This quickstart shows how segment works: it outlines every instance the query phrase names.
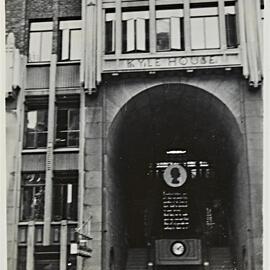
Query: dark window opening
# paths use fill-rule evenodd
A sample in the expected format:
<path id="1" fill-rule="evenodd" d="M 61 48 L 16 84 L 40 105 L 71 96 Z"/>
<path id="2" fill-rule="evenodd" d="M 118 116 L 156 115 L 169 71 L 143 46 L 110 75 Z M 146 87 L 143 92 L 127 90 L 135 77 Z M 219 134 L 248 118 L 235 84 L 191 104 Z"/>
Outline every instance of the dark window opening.
<path id="1" fill-rule="evenodd" d="M 78 147 L 79 145 L 79 133 L 80 125 L 79 120 L 80 122 L 79 111 L 79 104 L 70 102 L 64 98 L 62 100 L 58 100 L 59 102 L 58 104 L 56 126 L 56 134 L 55 147 Z"/>
<path id="2" fill-rule="evenodd" d="M 45 183 L 45 173 L 24 173 L 22 176 L 21 195 L 20 221 L 37 220 L 43 220 L 44 214 L 44 205 Z"/>
<path id="3" fill-rule="evenodd" d="M 235 3 L 230 2 L 226 2 L 228 3 L 225 3 L 225 18 L 226 30 L 226 34 L 227 48 L 235 48 L 238 46 L 237 29 L 236 16 L 235 7 Z"/>
<path id="4" fill-rule="evenodd" d="M 40 101 L 36 101 L 30 102 L 26 101 L 25 123 L 24 128 L 24 148 L 45 148 L 47 144 L 48 119 L 48 109 L 47 100 L 44 100 Z"/>
<path id="5" fill-rule="evenodd" d="M 70 172 L 71 173 L 65 172 L 67 173 L 62 173 L 55 176 L 53 182 L 53 221 L 68 220 L 77 220 L 78 196 L 78 181 L 77 177 L 74 173 Z"/>
<path id="6" fill-rule="evenodd" d="M 26 247 L 18 247 L 18 251 L 17 266 L 17 270 L 26 270 Z"/>

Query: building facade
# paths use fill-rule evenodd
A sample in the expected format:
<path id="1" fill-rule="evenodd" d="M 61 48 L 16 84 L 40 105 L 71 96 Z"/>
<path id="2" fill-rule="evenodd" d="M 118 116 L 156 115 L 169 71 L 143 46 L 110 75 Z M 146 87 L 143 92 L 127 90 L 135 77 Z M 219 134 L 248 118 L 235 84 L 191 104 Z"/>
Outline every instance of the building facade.
<path id="1" fill-rule="evenodd" d="M 263 111 L 262 88 L 262 46 L 263 2 L 258 0 L 33 0 L 6 0 L 7 62 L 6 108 L 7 130 L 7 178 L 8 270 L 100 270 L 183 269 L 188 270 L 219 269 L 262 270 L 262 163 Z"/>

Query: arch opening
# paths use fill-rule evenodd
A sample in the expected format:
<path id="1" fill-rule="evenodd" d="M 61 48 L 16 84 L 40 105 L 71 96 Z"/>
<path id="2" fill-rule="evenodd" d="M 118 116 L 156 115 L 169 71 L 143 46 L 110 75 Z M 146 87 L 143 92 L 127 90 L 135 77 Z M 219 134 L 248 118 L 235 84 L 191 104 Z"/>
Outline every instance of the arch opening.
<path id="1" fill-rule="evenodd" d="M 119 264 L 128 269 L 132 255 L 136 257 L 135 250 L 145 251 L 144 264 L 154 265 L 155 269 L 174 268 L 183 265 L 187 269 L 200 269 L 204 263 L 215 263 L 211 254 L 223 249 L 223 253 L 231 252 L 235 244 L 234 235 L 233 209 L 234 193 L 234 183 L 237 179 L 237 165 L 240 159 L 242 143 L 241 133 L 234 117 L 227 107 L 217 98 L 203 90 L 189 85 L 173 84 L 167 84 L 148 89 L 134 97 L 122 107 L 111 125 L 108 138 L 108 174 L 111 181 L 109 191 L 112 195 L 110 205 L 112 214 L 121 217 L 116 221 L 110 220 L 113 235 L 111 241 L 115 243 L 115 251 L 119 253 Z M 183 255 L 174 253 L 173 244 L 178 241 L 184 242 Z M 197 256 L 193 261 L 188 256 L 192 245 Z M 175 246 L 176 252 L 180 252 L 181 246 Z M 117 193 L 116 206 L 112 206 Z M 230 257 L 232 265 L 235 258 Z M 114 227 L 118 231 L 117 236 Z"/>

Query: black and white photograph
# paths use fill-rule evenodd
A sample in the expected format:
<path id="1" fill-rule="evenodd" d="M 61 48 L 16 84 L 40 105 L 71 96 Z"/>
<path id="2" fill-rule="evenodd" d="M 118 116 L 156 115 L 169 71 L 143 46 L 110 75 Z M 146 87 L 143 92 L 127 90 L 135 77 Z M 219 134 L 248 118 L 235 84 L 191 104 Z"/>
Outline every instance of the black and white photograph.
<path id="1" fill-rule="evenodd" d="M 264 265 L 263 230 L 264 158 L 264 39 L 265 9 L 263 0 L 5 0 L 4 10 L 5 82 L 3 93 L 5 128 L 5 180 L 5 240 L 0 244 L 6 247 L 6 270 L 268 270 Z"/>

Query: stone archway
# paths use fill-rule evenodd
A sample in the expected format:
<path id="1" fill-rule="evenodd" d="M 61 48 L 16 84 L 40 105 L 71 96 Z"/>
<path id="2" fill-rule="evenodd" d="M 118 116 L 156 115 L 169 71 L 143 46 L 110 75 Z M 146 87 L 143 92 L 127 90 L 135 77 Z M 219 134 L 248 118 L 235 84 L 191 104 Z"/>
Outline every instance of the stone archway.
<path id="1" fill-rule="evenodd" d="M 228 244 L 235 254 L 241 253 L 240 248 L 246 241 L 247 236 L 242 229 L 247 220 L 248 207 L 243 202 L 243 198 L 248 199 L 248 189 L 244 187 L 246 165 L 243 156 L 243 141 L 239 126 L 234 116 L 224 103 L 211 94 L 197 87 L 181 84 L 163 84 L 146 90 L 133 97 L 118 112 L 110 128 L 108 137 L 107 200 L 108 210 L 111 214 L 107 219 L 108 229 L 108 235 L 106 239 L 115 250 L 115 264 L 120 268 L 124 268 L 127 255 L 127 248 L 133 245 L 135 247 L 146 244 L 143 220 L 144 216 L 140 202 L 152 196 L 146 181 L 149 179 L 150 167 L 168 159 L 167 152 L 176 149 L 185 150 L 187 153 L 185 162 L 195 160 L 201 163 L 205 161 L 214 166 L 218 177 L 214 185 L 221 194 L 222 202 L 227 206 L 226 219 L 229 224 L 227 229 L 231 239 Z M 133 199 L 132 210 L 129 203 Z M 137 232 L 133 232 L 135 227 L 139 228 Z M 238 209 L 233 210 L 236 204 Z"/>

